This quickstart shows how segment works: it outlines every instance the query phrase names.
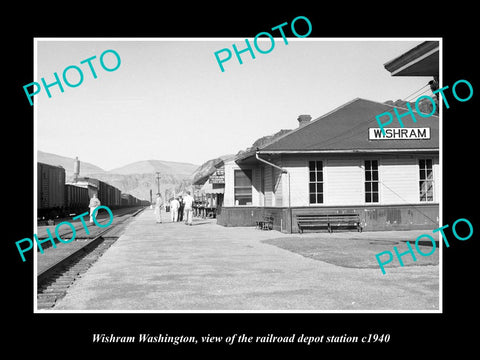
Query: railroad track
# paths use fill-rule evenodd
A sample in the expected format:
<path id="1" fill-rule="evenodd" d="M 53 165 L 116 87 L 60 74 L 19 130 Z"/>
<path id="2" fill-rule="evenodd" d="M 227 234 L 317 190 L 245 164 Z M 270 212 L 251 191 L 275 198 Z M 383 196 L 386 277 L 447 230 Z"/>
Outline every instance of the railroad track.
<path id="1" fill-rule="evenodd" d="M 76 234 L 75 238 L 78 239 L 95 237 L 100 231 L 96 226 L 89 227 L 89 231 L 94 232 L 89 236 L 87 235 L 83 226 L 80 220 L 76 221 L 68 221 L 74 226 Z M 113 212 L 114 218 L 122 216 L 138 210 L 138 208 L 129 208 L 124 209 L 114 210 Z M 60 229 L 59 234 L 63 239 L 67 239 L 72 236 L 73 233 L 72 230 L 63 228 L 64 229 Z M 97 222 L 103 225 L 107 223 L 109 219 L 110 218 L 103 213 L 99 216 L 97 213 Z M 39 240 L 43 240 L 47 238 L 46 231 L 43 227 L 41 231 L 40 228 L 37 235 Z M 53 237 L 55 244 L 59 244 L 60 242 L 55 236 L 55 226 L 48 226 Z M 44 250 L 52 247 L 52 243 L 53 242 L 49 241 L 42 244 L 42 249 Z M 67 221 L 70 219 L 63 219 L 57 221 L 56 225 L 62 221 Z M 36 247 L 38 252 L 40 252 L 40 248 Z M 104 220 L 106 217 L 108 220 Z M 88 216 L 85 217 L 88 219 Z"/>
<path id="2" fill-rule="evenodd" d="M 58 248 L 51 248 L 43 254 L 37 256 L 38 262 L 37 267 L 38 271 L 37 276 L 37 309 L 50 309 L 54 307 L 56 302 L 65 296 L 70 286 L 90 268 L 95 261 L 116 241 L 125 228 L 129 220 L 145 209 L 141 208 L 131 214 L 125 214 L 120 218 L 113 222 L 111 226 L 95 233 L 92 237 L 84 238 L 76 237 L 74 242 L 66 244 L 62 244 L 62 249 Z"/>

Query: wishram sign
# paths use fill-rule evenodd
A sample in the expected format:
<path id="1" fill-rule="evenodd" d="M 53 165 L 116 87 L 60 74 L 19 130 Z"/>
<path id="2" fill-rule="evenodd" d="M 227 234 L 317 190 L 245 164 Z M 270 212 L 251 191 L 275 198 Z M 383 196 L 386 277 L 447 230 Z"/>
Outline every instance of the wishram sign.
<path id="1" fill-rule="evenodd" d="M 384 135 L 381 128 L 369 128 L 369 140 L 417 140 L 421 140 L 430 139 L 430 128 L 384 128 Z"/>

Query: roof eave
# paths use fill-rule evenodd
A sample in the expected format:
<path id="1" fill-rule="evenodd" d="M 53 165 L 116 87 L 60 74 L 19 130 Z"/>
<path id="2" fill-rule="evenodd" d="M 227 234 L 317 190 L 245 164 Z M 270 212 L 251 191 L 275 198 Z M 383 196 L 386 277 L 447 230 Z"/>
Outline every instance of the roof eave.
<path id="1" fill-rule="evenodd" d="M 384 64 L 384 68 L 391 73 L 392 77 L 393 76 L 399 75 L 402 71 L 429 56 L 439 51 L 439 41 L 425 41 L 412 49 L 391 60 Z M 429 74 L 424 76 L 435 75 L 436 74 Z"/>
<path id="2" fill-rule="evenodd" d="M 339 154 L 346 153 L 344 154 L 365 153 L 378 153 L 413 152 L 438 152 L 440 148 L 408 148 L 404 149 L 337 149 L 334 150 L 330 149 L 308 150 L 259 150 L 258 153 L 261 154 Z"/>

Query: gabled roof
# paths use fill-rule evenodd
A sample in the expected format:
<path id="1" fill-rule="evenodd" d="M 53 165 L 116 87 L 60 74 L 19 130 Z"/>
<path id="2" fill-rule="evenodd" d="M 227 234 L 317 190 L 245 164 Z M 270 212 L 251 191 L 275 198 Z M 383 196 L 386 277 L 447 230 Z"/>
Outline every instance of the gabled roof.
<path id="1" fill-rule="evenodd" d="M 369 140 L 369 128 L 380 128 L 375 117 L 387 111 L 393 115 L 393 122 L 384 128 L 401 128 L 400 124 L 397 119 L 394 110 L 395 108 L 400 115 L 409 111 L 407 109 L 363 99 L 357 98 L 322 116 L 301 127 L 290 132 L 270 143 L 257 149 L 261 153 L 304 152 L 352 152 L 373 151 L 377 152 L 397 150 L 439 150 L 439 116 L 422 117 L 414 111 L 417 122 L 413 122 L 411 115 L 407 115 L 401 120 L 406 128 L 430 128 L 430 139 L 426 140 Z M 385 115 L 380 119 L 385 123 L 389 118 Z M 244 159 L 252 154 L 245 154 Z"/>

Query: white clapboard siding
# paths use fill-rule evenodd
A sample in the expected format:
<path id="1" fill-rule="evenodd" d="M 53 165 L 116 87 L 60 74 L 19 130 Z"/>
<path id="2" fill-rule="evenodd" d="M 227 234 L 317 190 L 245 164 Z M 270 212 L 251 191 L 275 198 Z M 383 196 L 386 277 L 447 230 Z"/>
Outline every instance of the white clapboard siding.
<path id="1" fill-rule="evenodd" d="M 300 158 L 286 158 L 282 165 L 288 172 L 290 177 L 290 186 L 291 206 L 304 206 L 308 205 L 309 198 L 308 187 L 308 161 Z M 289 191 L 288 176 L 283 176 L 283 184 L 282 188 L 284 192 L 285 206 L 288 206 L 288 193 Z"/>
<path id="2" fill-rule="evenodd" d="M 434 202 L 440 202 L 441 198 L 441 194 L 442 184 L 441 185 L 442 178 L 441 169 L 439 163 L 439 159 L 440 158 L 436 157 L 433 160 L 433 164 L 434 184 Z"/>
<path id="3" fill-rule="evenodd" d="M 231 206 L 235 206 L 234 193 L 234 171 L 242 169 L 232 161 L 225 163 L 224 167 L 225 171 L 225 180 L 224 201 L 223 206 L 227 207 Z M 260 167 L 251 167 L 252 173 L 252 206 L 264 206 L 264 202 L 263 195 L 261 191 L 262 187 L 261 171 Z"/>
<path id="4" fill-rule="evenodd" d="M 299 156 L 285 157 L 280 161 L 276 159 L 275 163 L 288 171 L 288 175 L 268 165 L 253 167 L 252 202 L 253 206 L 312 206 L 330 206 L 365 205 L 365 176 L 364 163 L 365 159 L 378 160 L 379 166 L 379 205 L 420 204 L 418 156 L 380 155 L 375 157 L 357 157 L 349 159 L 341 159 L 331 156 L 305 158 Z M 309 160 L 323 160 L 324 184 L 324 204 L 309 204 L 309 173 L 308 164 Z M 234 170 L 239 168 L 235 162 L 225 164 L 225 184 L 224 206 L 234 206 Z M 441 189 L 439 160 L 437 156 L 427 156 L 422 158 L 433 158 L 434 186 L 434 202 L 439 202 Z"/>
<path id="5" fill-rule="evenodd" d="M 264 189 L 265 195 L 264 193 L 265 199 L 265 206 L 273 206 L 273 195 L 272 174 L 272 168 L 271 166 L 267 166 L 265 167 L 264 176 Z"/>
<path id="6" fill-rule="evenodd" d="M 418 158 L 387 158 L 379 159 L 380 198 L 380 203 L 385 205 L 392 204 L 398 204 L 419 203 L 419 177 Z"/>
<path id="7" fill-rule="evenodd" d="M 274 194 L 273 192 L 274 197 L 273 206 L 282 206 L 283 204 L 283 196 L 282 177 L 283 177 L 282 173 L 279 169 L 273 168 L 272 175 L 273 173 L 272 180 L 273 188 Z"/>
<path id="8" fill-rule="evenodd" d="M 364 178 L 363 161 L 356 159 L 331 159 L 323 161 L 324 183 L 324 205 L 359 205 L 364 203 Z"/>
<path id="9" fill-rule="evenodd" d="M 261 193 L 262 185 L 262 181 L 261 177 L 262 175 L 261 167 L 257 167 L 252 169 L 252 205 L 255 206 L 263 206 L 263 194 Z"/>
<path id="10" fill-rule="evenodd" d="M 234 162 L 228 162 L 224 164 L 225 176 L 225 180 L 224 201 L 223 206 L 227 207 L 232 206 L 234 206 L 234 170 L 236 166 Z"/>

